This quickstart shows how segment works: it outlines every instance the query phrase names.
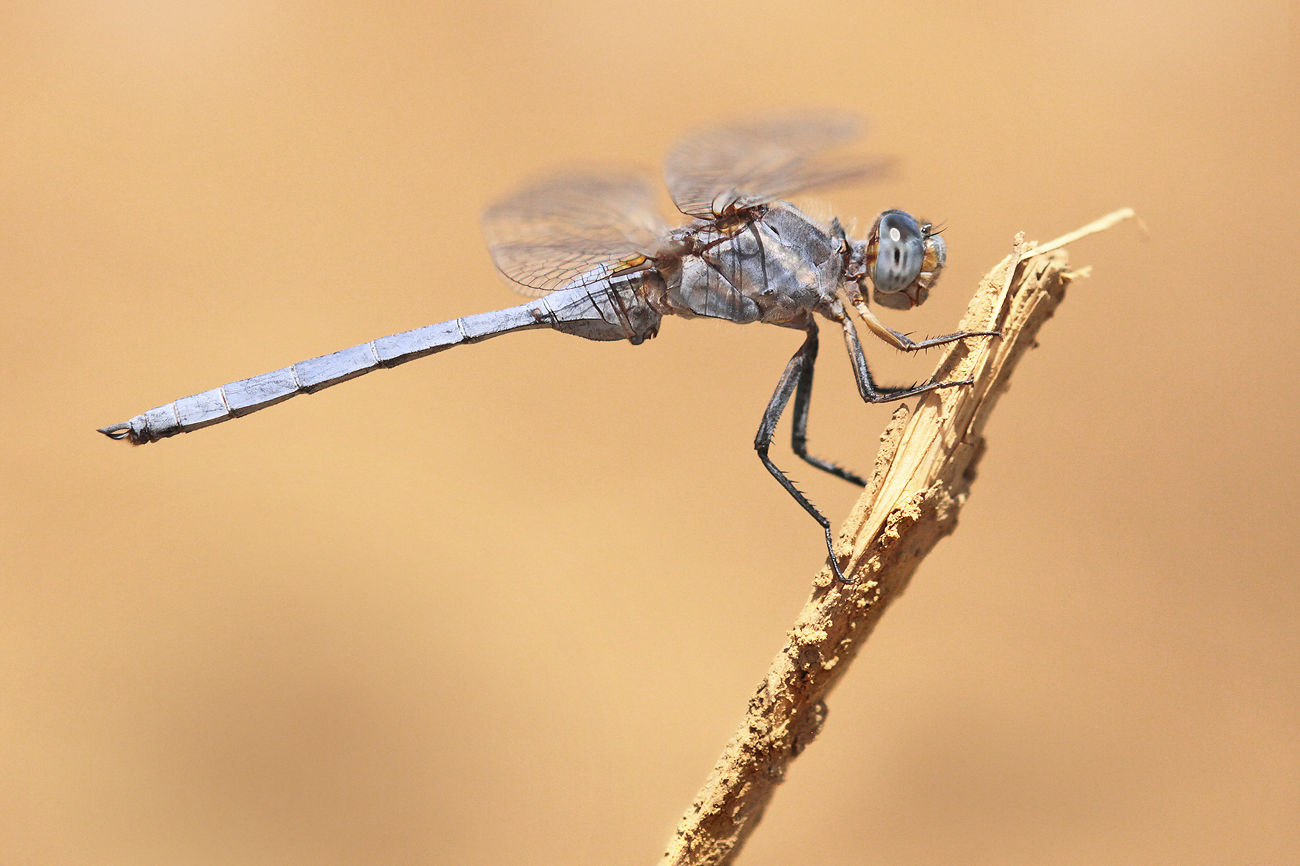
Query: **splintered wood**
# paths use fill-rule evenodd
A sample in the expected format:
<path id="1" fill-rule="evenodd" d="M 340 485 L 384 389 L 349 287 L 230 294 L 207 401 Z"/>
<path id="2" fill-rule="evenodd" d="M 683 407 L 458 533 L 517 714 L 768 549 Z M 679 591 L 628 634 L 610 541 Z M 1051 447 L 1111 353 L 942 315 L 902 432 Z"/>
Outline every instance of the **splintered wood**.
<path id="1" fill-rule="evenodd" d="M 972 386 L 934 391 L 920 398 L 913 412 L 901 405 L 886 428 L 871 480 L 841 530 L 837 554 L 846 575 L 858 582 L 847 586 L 834 581 L 828 565 L 815 580 L 813 593 L 749 704 L 745 718 L 676 831 L 662 862 L 676 866 L 731 863 L 760 819 L 788 764 L 815 738 L 826 715 L 826 699 L 890 603 L 902 593 L 922 559 L 942 537 L 953 532 L 985 446 L 982 431 L 1016 365 L 1080 273 L 1069 269 L 1065 245 L 1135 216 L 1125 208 L 1047 244 L 1031 245 L 1017 237 L 1014 252 L 983 278 L 959 329 L 1002 331 L 1002 338 L 970 338 L 950 347 L 933 375 L 935 380 L 974 378 Z"/>

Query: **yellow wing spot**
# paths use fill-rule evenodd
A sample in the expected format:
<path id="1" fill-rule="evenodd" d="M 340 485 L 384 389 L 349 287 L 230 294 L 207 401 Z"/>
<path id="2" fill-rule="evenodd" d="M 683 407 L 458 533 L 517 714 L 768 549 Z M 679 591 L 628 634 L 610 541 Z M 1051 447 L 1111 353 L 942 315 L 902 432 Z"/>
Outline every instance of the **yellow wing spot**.
<path id="1" fill-rule="evenodd" d="M 619 260 L 612 270 L 615 274 L 635 269 L 640 267 L 649 261 L 645 255 L 639 254 L 634 256 Z"/>

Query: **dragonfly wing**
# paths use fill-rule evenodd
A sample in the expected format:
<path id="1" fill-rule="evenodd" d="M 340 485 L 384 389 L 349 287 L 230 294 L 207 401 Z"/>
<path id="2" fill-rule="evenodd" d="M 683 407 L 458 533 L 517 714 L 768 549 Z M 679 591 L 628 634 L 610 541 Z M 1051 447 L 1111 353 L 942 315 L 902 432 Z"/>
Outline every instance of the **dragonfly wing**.
<path id="1" fill-rule="evenodd" d="M 667 226 L 653 210 L 654 191 L 646 178 L 634 174 L 569 172 L 545 177 L 509 195 L 488 208 L 481 219 L 492 258 L 499 270 L 526 294 L 541 294 L 561 287 L 602 264 L 612 265 L 641 256 L 652 257 Z"/>
<path id="2" fill-rule="evenodd" d="M 858 181 L 884 173 L 888 163 L 834 152 L 861 136 L 861 120 L 853 115 L 830 113 L 812 113 L 742 122 L 703 129 L 680 141 L 665 160 L 664 177 L 675 204 L 684 214 L 709 219 L 731 210 L 760 205 L 805 190 Z"/>

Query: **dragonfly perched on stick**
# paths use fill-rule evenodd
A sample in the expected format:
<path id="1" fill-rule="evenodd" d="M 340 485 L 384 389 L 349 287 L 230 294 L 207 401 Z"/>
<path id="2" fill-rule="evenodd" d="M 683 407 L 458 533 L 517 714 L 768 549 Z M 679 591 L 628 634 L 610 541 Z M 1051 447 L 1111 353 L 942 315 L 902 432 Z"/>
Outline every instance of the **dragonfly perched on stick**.
<path id="1" fill-rule="evenodd" d="M 537 300 L 514 307 L 468 316 L 386 337 L 190 396 L 100 430 L 111 438 L 144 444 L 254 412 L 300 393 L 311 393 L 382 367 L 390 367 L 457 346 L 520 330 L 546 327 L 594 340 L 629 340 L 635 345 L 657 334 L 663 315 L 718 318 L 741 324 L 762 322 L 803 331 L 804 341 L 789 362 L 762 417 L 754 445 L 764 466 L 824 530 L 831 566 L 840 582 L 853 582 L 839 568 L 829 521 L 769 458 L 769 448 L 780 417 L 793 396 L 792 446 L 796 455 L 813 466 L 862 487 L 862 477 L 807 452 L 807 428 L 820 315 L 841 327 L 861 399 L 876 404 L 970 383 L 969 379 L 893 387 L 875 383 L 847 308 L 855 309 L 871 332 L 898 350 L 913 351 L 997 332 L 961 332 L 915 341 L 879 322 L 867 304 L 868 292 L 881 305 L 902 310 L 923 303 L 945 264 L 946 247 L 931 225 L 897 209 L 878 215 L 863 240 L 849 238 L 837 218 L 825 227 L 782 199 L 799 192 L 867 179 L 883 172 L 883 165 L 842 151 L 860 132 L 853 116 L 818 114 L 716 126 L 685 137 L 668 155 L 663 174 L 674 203 L 692 222 L 672 228 L 654 212 L 652 186 L 639 174 L 571 173 L 547 177 L 510 195 L 486 210 L 483 221 L 493 261 L 504 275 Z"/>

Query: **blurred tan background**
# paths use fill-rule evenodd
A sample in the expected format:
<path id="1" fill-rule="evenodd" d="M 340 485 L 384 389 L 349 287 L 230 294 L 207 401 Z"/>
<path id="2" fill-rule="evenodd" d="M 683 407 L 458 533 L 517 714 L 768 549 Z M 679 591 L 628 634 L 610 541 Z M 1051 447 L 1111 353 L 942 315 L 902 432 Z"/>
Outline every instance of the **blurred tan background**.
<path id="1" fill-rule="evenodd" d="M 939 545 L 831 702 L 827 729 L 796 765 L 741 861 L 747 864 L 1220 864 L 1300 861 L 1300 592 L 1297 575 L 1300 48 L 1296 3 L 1068 4 L 669 3 L 393 4 L 19 0 L 0 10 L 0 398 L 8 444 L 0 463 L 0 864 L 651 864 L 716 759 L 825 558 L 817 528 L 763 471 L 750 446 L 763 407 L 799 336 L 779 329 L 674 320 L 641 348 L 534 331 L 438 356 L 201 432 L 133 451 L 93 431 L 178 397 L 399 330 L 518 302 L 490 267 L 476 217 L 497 195 L 558 161 L 656 163 L 676 136 L 703 123 L 791 106 L 848 107 L 872 118 L 870 149 L 903 158 L 889 182 L 819 197 L 860 224 L 891 205 L 946 223 L 951 265 L 926 308 L 888 320 L 921 335 L 952 330 L 978 277 L 1008 252 L 1015 231 L 1045 241 L 1124 204 L 1141 212 L 1151 239 L 1128 224 L 1073 246 L 1073 262 L 1094 268 L 1048 325 L 988 429 L 990 447 L 957 534 Z M 822 360 L 811 429 L 815 452 L 868 469 L 890 408 L 862 406 L 837 343 Z M 858 492 L 795 463 L 783 425 L 776 454 L 838 525 Z M 913 381 L 930 369 L 875 342 L 867 352 L 883 379 Z"/>

